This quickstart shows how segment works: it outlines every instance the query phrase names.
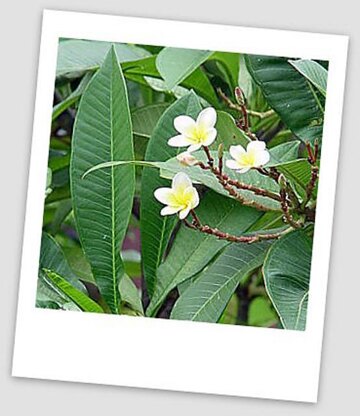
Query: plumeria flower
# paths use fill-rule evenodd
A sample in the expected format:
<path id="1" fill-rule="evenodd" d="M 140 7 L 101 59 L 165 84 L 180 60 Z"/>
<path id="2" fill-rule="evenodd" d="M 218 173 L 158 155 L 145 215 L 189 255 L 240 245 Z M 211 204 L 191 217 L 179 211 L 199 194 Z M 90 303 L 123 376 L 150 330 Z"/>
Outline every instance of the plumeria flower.
<path id="1" fill-rule="evenodd" d="M 191 117 L 184 115 L 179 116 L 174 119 L 174 127 L 180 134 L 173 137 L 168 140 L 168 144 L 173 147 L 178 147 L 189 146 L 187 151 L 190 152 L 200 149 L 201 146 L 210 146 L 215 140 L 217 133 L 215 126 L 217 118 L 215 108 L 209 107 L 200 112 L 195 122 Z"/>
<path id="2" fill-rule="evenodd" d="M 270 159 L 270 154 L 266 148 L 266 144 L 262 141 L 251 141 L 247 146 L 246 150 L 240 145 L 230 146 L 229 152 L 233 159 L 226 161 L 226 166 L 231 169 L 237 170 L 241 173 L 245 173 L 252 168 L 258 168 L 266 164 Z"/>
<path id="3" fill-rule="evenodd" d="M 179 161 L 181 165 L 186 166 L 193 166 L 197 164 L 198 162 L 198 160 L 190 153 L 186 151 L 181 153 L 176 156 L 177 160 Z"/>
<path id="4" fill-rule="evenodd" d="M 184 219 L 192 209 L 199 205 L 199 197 L 198 193 L 187 174 L 180 172 L 173 177 L 171 188 L 159 188 L 155 190 L 154 195 L 157 200 L 166 206 L 159 212 L 164 216 L 179 213 L 179 218 Z"/>

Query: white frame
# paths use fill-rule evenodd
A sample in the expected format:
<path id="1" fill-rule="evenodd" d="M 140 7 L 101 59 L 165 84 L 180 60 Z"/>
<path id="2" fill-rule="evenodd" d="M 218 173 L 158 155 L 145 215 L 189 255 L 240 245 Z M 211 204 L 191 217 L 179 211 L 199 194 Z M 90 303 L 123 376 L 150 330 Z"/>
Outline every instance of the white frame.
<path id="1" fill-rule="evenodd" d="M 329 35 L 161 20 L 110 16 L 45 10 L 43 20 L 27 203 L 12 376 L 197 392 L 315 402 L 317 397 L 333 214 L 348 40 L 347 36 Z M 36 284 L 41 235 L 46 171 L 58 42 L 58 37 L 77 38 L 227 51 L 257 54 L 321 59 L 330 61 L 318 201 L 306 331 L 280 330 L 120 316 L 35 309 Z"/>

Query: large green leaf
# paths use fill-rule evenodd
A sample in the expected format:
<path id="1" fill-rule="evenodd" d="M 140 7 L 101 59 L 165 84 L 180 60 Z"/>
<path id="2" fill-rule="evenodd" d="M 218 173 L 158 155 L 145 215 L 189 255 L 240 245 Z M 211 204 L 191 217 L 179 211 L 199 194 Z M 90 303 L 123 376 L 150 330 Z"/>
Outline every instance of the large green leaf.
<path id="1" fill-rule="evenodd" d="M 148 292 L 150 296 L 152 295 L 156 279 L 156 270 L 162 260 L 170 235 L 176 222 L 176 217 L 160 217 L 161 204 L 154 197 L 154 190 L 160 187 L 169 186 L 169 181 L 164 179 L 159 176 L 159 172 L 155 169 L 145 168 L 143 172 L 141 190 L 141 203 L 140 222 L 142 249 L 142 255 L 144 274 Z M 190 93 L 189 95 L 177 101 L 167 109 L 161 117 L 152 135 L 147 148 L 146 157 L 146 161 L 164 161 L 174 156 L 178 153 L 178 149 L 171 147 L 167 144 L 168 139 L 176 134 L 173 124 L 174 117 L 184 114 L 194 117 L 196 117 L 201 108 L 197 97 L 194 93 Z"/>
<path id="2" fill-rule="evenodd" d="M 324 97 L 326 97 L 327 82 L 327 78 L 328 72 L 324 67 L 317 62 L 312 60 L 304 59 L 298 60 L 289 60 L 289 63 L 301 74 L 317 88 Z"/>
<path id="3" fill-rule="evenodd" d="M 130 164 L 105 170 L 99 170 L 83 179 L 82 175 L 90 168 L 100 162 L 119 160 L 133 160 L 133 154 L 131 122 L 125 83 L 114 47 L 108 54 L 101 68 L 91 81 L 81 100 L 74 128 L 71 168 L 71 191 L 77 228 L 83 249 L 91 265 L 93 274 L 102 295 L 113 313 L 117 313 L 120 299 L 118 285 L 123 269 L 120 253 L 121 244 L 125 235 L 132 207 L 134 191 L 134 166 Z"/>
<path id="4" fill-rule="evenodd" d="M 229 244 L 227 241 L 218 239 L 213 236 L 201 233 L 182 226 L 177 234 L 173 245 L 169 255 L 164 262 L 158 269 L 158 279 L 153 297 L 147 311 L 147 315 L 154 315 L 169 292 L 183 282 L 202 270 L 222 248 Z M 205 195 L 196 211 L 202 223 L 206 224 L 232 234 L 240 234 L 246 232 L 251 225 L 259 219 L 261 213 L 253 209 L 241 206 L 238 202 L 218 195 L 210 191 Z"/>
<path id="5" fill-rule="evenodd" d="M 305 78 L 290 64 L 286 58 L 255 55 L 247 55 L 246 58 L 247 67 L 256 83 L 260 86 L 265 97 L 270 105 L 279 115 L 284 122 L 300 139 L 304 141 L 308 140 L 312 142 L 316 139 L 321 139 L 322 135 L 323 121 L 323 110 L 315 93 Z"/>
<path id="6" fill-rule="evenodd" d="M 296 330 L 305 330 L 308 299 L 312 250 L 312 241 L 302 229 L 289 234 L 274 243 L 267 256 L 263 268 L 264 278 L 267 292 L 271 300 L 279 315 L 284 328 Z"/>
<path id="7" fill-rule="evenodd" d="M 71 285 L 65 278 L 61 276 L 57 273 L 47 269 L 43 269 L 44 272 L 50 284 L 51 284 L 61 293 L 67 297 L 73 302 L 82 310 L 86 312 L 90 312 L 103 313 L 103 309 L 99 305 L 86 295 Z"/>
<path id="8" fill-rule="evenodd" d="M 171 315 L 172 319 L 199 321 L 208 322 L 217 322 L 221 316 L 237 286 L 251 272 L 262 264 L 271 242 L 268 241 L 249 245 L 245 244 L 230 244 L 209 267 L 203 271 L 193 284 L 189 286 L 185 292 L 180 296 L 173 309 Z"/>
<path id="9" fill-rule="evenodd" d="M 161 176 L 168 178 L 172 178 L 177 172 L 182 171 L 188 174 L 191 179 L 196 183 L 200 183 L 221 194 L 232 198 L 227 192 L 219 183 L 215 176 L 211 172 L 203 170 L 199 166 L 185 167 L 174 157 L 165 163 L 161 169 Z M 261 174 L 255 170 L 251 170 L 243 174 L 238 173 L 230 169 L 225 166 L 226 160 L 230 158 L 229 153 L 224 151 L 224 171 L 230 178 L 238 180 L 246 184 L 249 184 L 277 193 L 279 192 L 279 186 L 270 178 Z M 295 141 L 280 145 L 270 149 L 270 162 L 265 166 L 279 166 L 289 161 L 294 161 L 298 153 L 299 142 Z M 269 210 L 280 210 L 280 204 L 278 201 L 257 195 L 247 190 L 238 191 L 245 200 L 249 202 L 254 201 L 261 204 Z M 199 160 L 206 162 L 206 157 L 203 151 L 198 151 L 193 154 Z M 211 152 L 216 164 L 217 164 L 217 152 Z"/>
<path id="10" fill-rule="evenodd" d="M 144 85 L 149 85 L 157 90 L 170 92 L 175 95 L 181 95 L 180 93 L 182 89 L 194 90 L 199 96 L 203 98 L 209 103 L 215 106 L 218 105 L 218 99 L 208 78 L 200 68 L 195 69 L 194 71 L 181 82 L 182 87 L 176 86 L 169 90 L 165 82 L 161 80 L 161 76 L 156 66 L 156 62 L 157 56 L 153 56 L 132 62 L 128 62 L 121 64 L 127 79 L 137 82 Z"/>
<path id="11" fill-rule="evenodd" d="M 110 49 L 112 44 L 108 42 L 72 39 L 65 42 L 60 42 L 58 48 L 58 54 L 56 74 L 57 77 L 65 76 L 70 78 L 79 76 L 88 71 L 93 71 L 99 68 L 102 64 L 106 56 Z M 149 55 L 147 51 L 134 45 L 120 43 L 115 45 L 116 52 L 119 62 L 123 62 L 132 61 L 143 58 Z"/>
<path id="12" fill-rule="evenodd" d="M 169 90 L 178 85 L 196 69 L 211 56 L 213 52 L 209 51 L 185 49 L 179 48 L 166 47 L 160 51 L 156 59 L 156 65 L 159 72 L 165 81 L 166 85 Z"/>
<path id="13" fill-rule="evenodd" d="M 86 290 L 83 284 L 79 281 L 78 276 L 74 273 L 69 264 L 66 258 L 62 249 L 55 239 L 47 233 L 43 232 L 42 234 L 39 267 L 40 270 L 44 268 L 52 270 L 65 277 L 68 281 L 73 286 L 79 290 L 85 292 Z"/>

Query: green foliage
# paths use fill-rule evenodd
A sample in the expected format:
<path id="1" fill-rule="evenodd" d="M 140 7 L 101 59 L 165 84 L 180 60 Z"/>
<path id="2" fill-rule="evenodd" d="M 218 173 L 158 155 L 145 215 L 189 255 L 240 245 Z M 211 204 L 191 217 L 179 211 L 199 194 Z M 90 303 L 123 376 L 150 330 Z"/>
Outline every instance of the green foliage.
<path id="1" fill-rule="evenodd" d="M 327 71 L 325 68 L 315 61 L 303 59 L 293 61 L 289 60 L 290 64 L 294 66 L 294 68 L 316 87 L 323 96 L 326 97 L 327 81 Z"/>
<path id="2" fill-rule="evenodd" d="M 312 240 L 302 231 L 296 231 L 284 237 L 280 240 L 274 243 L 268 254 L 263 267 L 264 279 L 268 294 L 279 315 L 284 327 L 288 329 L 304 330 L 306 323 L 306 315 L 309 292 L 309 286 L 312 246 Z"/>
<path id="3" fill-rule="evenodd" d="M 156 279 L 156 271 L 161 261 L 172 231 L 176 222 L 176 217 L 162 217 L 159 215 L 161 204 L 152 196 L 156 188 L 168 186 L 169 182 L 159 177 L 159 173 L 153 169 L 145 168 L 142 176 L 141 195 L 141 205 L 140 222 L 143 266 L 146 285 L 150 297 L 153 292 Z M 146 161 L 164 161 L 174 156 L 178 153 L 178 149 L 167 145 L 167 140 L 177 133 L 173 126 L 173 120 L 177 115 L 185 114 L 194 117 L 200 112 L 200 104 L 195 94 L 191 93 L 176 102 L 166 110 L 160 119 L 150 139 L 145 157 Z"/>
<path id="4" fill-rule="evenodd" d="M 304 141 L 308 140 L 312 142 L 316 139 L 322 139 L 323 109 L 316 95 L 305 78 L 290 64 L 286 58 L 270 57 L 254 55 L 246 55 L 246 61 L 247 67 L 251 75 L 255 81 L 261 88 L 264 95 L 269 104 L 279 115 L 284 122 L 300 139 Z"/>
<path id="5" fill-rule="evenodd" d="M 132 129 L 125 84 L 115 51 L 113 48 L 108 54 L 99 72 L 94 76 L 82 98 L 74 130 L 74 141 L 71 165 L 71 189 L 77 228 L 84 252 L 90 263 L 94 277 L 104 298 L 113 313 L 118 312 L 120 298 L 118 288 L 118 283 L 124 271 L 119 251 L 126 232 L 131 210 L 134 190 L 134 166 L 128 165 L 106 171 L 99 170 L 83 179 L 83 174 L 92 166 L 104 160 L 133 160 Z"/>
<path id="6" fill-rule="evenodd" d="M 82 310 L 86 312 L 91 312 L 102 313 L 103 311 L 99 305 L 93 301 L 86 295 L 78 290 L 68 283 L 66 279 L 51 270 L 43 269 L 46 277 L 53 286 L 61 293 L 67 297 L 73 302 Z"/>
<path id="7" fill-rule="evenodd" d="M 316 139 L 321 139 L 326 95 L 327 71 L 325 63 L 312 60 L 249 55 L 218 51 L 206 51 L 146 45 L 114 44 L 87 40 L 67 39 L 59 43 L 49 156 L 36 304 L 39 308 L 107 313 L 300 330 L 305 330 L 317 189 L 317 177 L 320 164 Z M 216 110 L 216 140 L 210 145 L 192 153 L 189 164 L 180 163 L 176 156 L 187 147 L 169 147 L 168 140 L 179 133 L 173 124 L 177 116 L 189 116 L 195 120 L 202 109 L 211 106 Z M 171 186 L 171 179 L 180 172 L 188 174 L 199 196 L 199 202 L 181 222 L 178 215 L 160 215 L 164 206 L 153 195 L 158 188 Z M 240 145 L 245 149 L 254 138 L 264 142 L 271 158 L 266 165 L 254 165 L 246 174 L 227 168 L 230 145 Z M 311 142 L 310 150 L 305 144 Z"/>
<path id="8" fill-rule="evenodd" d="M 172 48 L 168 47 L 161 50 L 156 60 L 156 65 L 158 70 L 165 82 L 166 88 L 170 90 L 181 83 L 186 78 L 208 58 L 212 55 L 212 51 L 193 50 L 177 48 Z"/>
<path id="9" fill-rule="evenodd" d="M 194 275 L 202 270 L 214 257 L 219 251 L 229 244 L 228 242 L 214 239 L 212 236 L 195 232 L 185 227 L 181 227 L 177 235 L 170 253 L 166 260 L 160 266 L 158 272 L 158 279 L 152 301 L 147 310 L 147 315 L 154 315 L 157 311 L 161 303 L 171 290 Z M 227 232 L 238 234 L 247 231 L 252 224 L 262 215 L 258 212 L 250 208 L 244 207 L 232 200 L 224 197 L 220 197 L 213 192 L 209 192 L 203 199 L 198 211 L 199 217 L 207 224 L 211 224 Z"/>
<path id="10" fill-rule="evenodd" d="M 217 322 L 229 301 L 239 283 L 251 272 L 262 264 L 266 253 L 271 243 L 267 242 L 262 242 L 248 246 L 237 244 L 233 244 L 226 248 L 216 260 L 205 270 L 201 274 L 195 281 L 180 297 L 173 309 L 171 317 L 175 319 L 210 322 Z"/>

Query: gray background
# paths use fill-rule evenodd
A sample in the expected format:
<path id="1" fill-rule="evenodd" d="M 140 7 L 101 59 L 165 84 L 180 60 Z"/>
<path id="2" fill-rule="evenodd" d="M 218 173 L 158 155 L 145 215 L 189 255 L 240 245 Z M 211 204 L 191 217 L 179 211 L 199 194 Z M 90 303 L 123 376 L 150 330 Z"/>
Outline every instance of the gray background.
<path id="1" fill-rule="evenodd" d="M 95 1 L 51 0 L 37 0 L 27 1 L 12 0 L 2 2 L 1 19 L 1 149 L 0 160 L 1 196 L 0 210 L 1 230 L 0 318 L 1 323 L 0 362 L 0 387 L 1 407 L 6 415 L 34 414 L 41 415 L 85 414 L 90 415 L 117 413 L 160 415 L 204 414 L 208 415 L 231 414 L 256 415 L 320 415 L 337 414 L 342 411 L 355 415 L 360 409 L 358 398 L 358 379 L 360 342 L 358 310 L 360 287 L 358 259 L 359 211 L 359 170 L 360 138 L 358 132 L 360 86 L 359 48 L 360 30 L 356 2 L 344 0 L 336 2 L 325 0 L 278 1 L 274 0 L 233 1 L 223 0 L 217 2 L 188 0 L 174 1 L 164 0 L 130 1 L 108 0 Z M 338 182 L 328 294 L 319 400 L 317 405 L 266 400 L 214 396 L 47 381 L 16 379 L 10 377 L 25 204 L 36 80 L 42 8 L 93 12 L 133 16 L 149 17 L 307 31 L 350 35 L 350 43 Z"/>

